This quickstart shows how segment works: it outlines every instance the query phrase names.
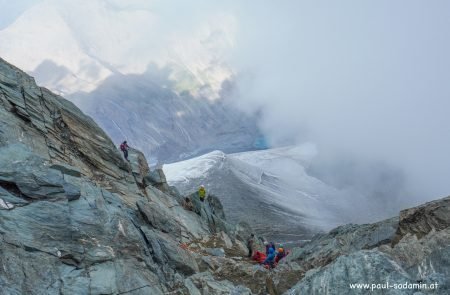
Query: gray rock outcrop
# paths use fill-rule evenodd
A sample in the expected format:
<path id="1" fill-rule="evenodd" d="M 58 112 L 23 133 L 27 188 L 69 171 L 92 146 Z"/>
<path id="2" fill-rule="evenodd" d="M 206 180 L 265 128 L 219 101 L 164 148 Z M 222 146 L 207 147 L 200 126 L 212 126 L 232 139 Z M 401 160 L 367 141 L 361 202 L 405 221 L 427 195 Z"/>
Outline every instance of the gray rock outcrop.
<path id="1" fill-rule="evenodd" d="M 371 225 L 351 225 L 340 227 L 327 234 L 318 236 L 300 249 L 295 249 L 285 262 L 285 273 L 295 272 L 304 277 L 295 286 L 286 292 L 286 294 L 366 294 L 369 290 L 377 294 L 450 294 L 450 232 L 449 212 L 450 204 L 450 196 L 417 207 L 404 210 L 400 213 L 400 217 L 387 220 Z M 371 290 L 367 288 L 351 289 L 351 284 L 370 284 L 380 285 L 379 289 Z M 288 282 L 278 277 L 277 282 L 279 287 L 291 285 L 292 281 Z M 388 281 L 390 286 L 382 286 Z"/>
<path id="2" fill-rule="evenodd" d="M 156 171 L 157 179 L 148 178 L 156 173 L 149 170 L 144 154 L 131 148 L 129 155 L 130 163 L 124 161 L 122 154 L 98 125 L 71 103 L 43 88 L 38 87 L 32 78 L 13 66 L 0 59 L 0 294 L 168 294 L 189 294 L 191 289 L 200 292 L 231 293 L 241 289 L 228 282 L 217 282 L 211 275 L 189 278 L 200 271 L 198 264 L 202 256 L 181 245 L 202 242 L 206 243 L 215 236 L 216 231 L 205 218 L 180 206 L 180 196 L 172 196 L 162 171 Z M 211 206 L 205 204 L 199 209 L 210 219 L 227 227 L 226 222 L 213 212 Z"/>

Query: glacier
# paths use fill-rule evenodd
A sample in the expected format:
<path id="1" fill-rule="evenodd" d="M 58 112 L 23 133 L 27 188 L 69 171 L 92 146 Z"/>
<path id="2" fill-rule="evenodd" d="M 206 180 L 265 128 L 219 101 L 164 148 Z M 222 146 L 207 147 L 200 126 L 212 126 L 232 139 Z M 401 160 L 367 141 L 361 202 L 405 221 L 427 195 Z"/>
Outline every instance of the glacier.
<path id="1" fill-rule="evenodd" d="M 164 165 L 163 169 L 170 184 L 176 187 L 183 193 L 193 193 L 201 184 L 205 185 L 209 193 L 219 197 L 222 201 L 227 218 L 234 223 L 245 221 L 252 224 L 257 232 L 271 239 L 286 243 L 299 243 L 310 238 L 312 234 L 329 230 L 339 225 L 350 223 L 364 223 L 379 220 L 390 216 L 390 210 L 379 210 L 376 205 L 381 199 L 372 198 L 348 187 L 336 187 L 322 180 L 312 173 L 310 167 L 317 158 L 317 152 L 313 144 L 306 144 L 255 151 L 250 151 L 228 154 L 221 151 L 215 151 L 192 159 Z"/>

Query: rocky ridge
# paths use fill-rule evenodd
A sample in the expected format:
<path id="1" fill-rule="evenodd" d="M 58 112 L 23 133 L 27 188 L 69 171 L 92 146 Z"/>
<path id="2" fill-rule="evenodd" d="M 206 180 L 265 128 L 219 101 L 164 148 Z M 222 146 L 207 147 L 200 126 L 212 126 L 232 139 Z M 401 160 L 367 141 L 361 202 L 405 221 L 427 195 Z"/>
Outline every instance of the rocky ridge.
<path id="1" fill-rule="evenodd" d="M 130 164 L 124 161 L 121 154 L 109 138 L 97 124 L 71 103 L 43 88 L 38 87 L 32 77 L 0 59 L 0 266 L 0 294 L 196 294 L 200 292 L 223 294 L 248 290 L 224 280 L 216 281 L 203 266 L 202 254 L 207 250 L 202 245 L 212 240 L 224 241 L 222 246 L 236 249 L 243 255 L 246 249 L 236 236 L 235 229 L 223 220 L 223 213 L 213 198 L 201 205 L 198 213 L 186 210 L 180 204 L 181 197 L 165 181 L 162 171 L 150 171 L 144 155 L 136 150 L 130 150 Z M 182 245 L 199 248 L 195 253 Z"/>
<path id="2" fill-rule="evenodd" d="M 374 224 L 358 225 L 345 225 L 337 228 L 328 233 L 315 236 L 312 241 L 300 248 L 295 248 L 286 260 L 284 264 L 279 267 L 278 272 L 274 277 L 275 284 L 282 290 L 296 281 L 295 285 L 284 294 L 341 294 L 350 292 L 352 294 L 367 294 L 367 289 L 350 289 L 350 284 L 358 283 L 381 284 L 390 282 L 391 288 L 375 290 L 373 294 L 448 294 L 450 290 L 450 225 L 450 196 L 419 206 L 401 211 L 400 216 L 382 221 Z M 396 289 L 392 285 L 405 283 L 412 284 L 439 284 L 437 289 L 412 288 Z"/>

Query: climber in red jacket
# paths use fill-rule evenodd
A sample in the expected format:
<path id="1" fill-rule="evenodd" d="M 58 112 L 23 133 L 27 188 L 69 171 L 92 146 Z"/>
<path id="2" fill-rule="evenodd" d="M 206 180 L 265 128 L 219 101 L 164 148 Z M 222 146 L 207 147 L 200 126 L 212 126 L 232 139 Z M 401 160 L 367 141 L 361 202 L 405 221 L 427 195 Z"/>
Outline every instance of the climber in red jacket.
<path id="1" fill-rule="evenodd" d="M 129 146 L 127 145 L 127 141 L 124 141 L 120 146 L 120 150 L 123 152 L 125 160 L 126 159 L 129 163 L 128 156 L 128 152 Z"/>

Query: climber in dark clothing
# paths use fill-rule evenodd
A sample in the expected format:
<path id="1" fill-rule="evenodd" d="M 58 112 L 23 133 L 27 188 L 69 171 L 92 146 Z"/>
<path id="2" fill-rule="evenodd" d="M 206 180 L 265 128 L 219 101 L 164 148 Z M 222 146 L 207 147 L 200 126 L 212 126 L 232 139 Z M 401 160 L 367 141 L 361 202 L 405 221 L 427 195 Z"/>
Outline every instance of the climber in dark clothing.
<path id="1" fill-rule="evenodd" d="M 185 197 L 185 199 L 183 203 L 183 206 L 186 210 L 193 211 L 193 203 L 191 201 L 189 197 Z"/>
<path id="2" fill-rule="evenodd" d="M 123 152 L 125 160 L 126 159 L 129 163 L 128 156 L 128 152 L 129 146 L 127 145 L 127 141 L 124 141 L 120 146 L 120 150 Z"/>
<path id="3" fill-rule="evenodd" d="M 280 247 L 276 252 L 275 262 L 277 263 L 282 259 L 285 257 L 286 257 L 286 253 L 282 245 L 280 245 Z"/>
<path id="4" fill-rule="evenodd" d="M 252 257 L 253 255 L 255 240 L 255 237 L 253 233 L 252 233 L 250 237 L 247 242 L 247 247 L 249 252 L 248 257 Z"/>
<path id="5" fill-rule="evenodd" d="M 265 241 L 264 243 L 266 252 L 266 255 L 269 255 L 269 250 L 272 249 L 275 251 L 276 250 L 274 242 L 267 243 L 269 242 Z"/>

